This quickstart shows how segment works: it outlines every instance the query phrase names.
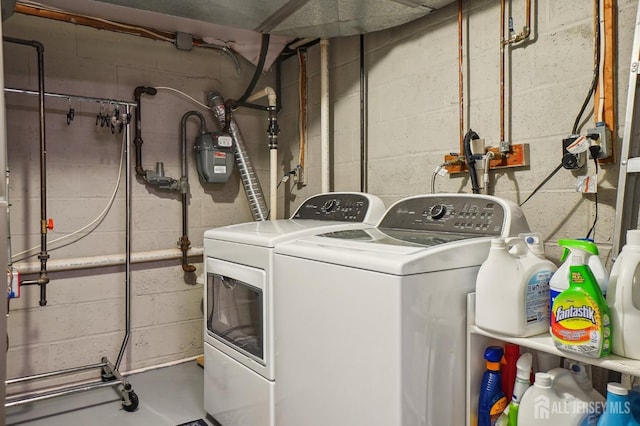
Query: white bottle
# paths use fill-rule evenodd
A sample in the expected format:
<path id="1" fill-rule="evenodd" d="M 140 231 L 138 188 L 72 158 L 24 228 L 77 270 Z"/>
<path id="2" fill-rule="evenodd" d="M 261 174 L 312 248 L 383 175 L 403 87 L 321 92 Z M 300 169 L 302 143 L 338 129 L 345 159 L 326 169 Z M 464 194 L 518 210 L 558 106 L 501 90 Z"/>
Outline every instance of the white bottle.
<path id="1" fill-rule="evenodd" d="M 637 335 L 640 327 L 640 230 L 628 230 L 627 235 L 627 242 L 621 251 L 613 266 L 609 284 L 607 303 L 610 310 L 612 335 L 612 352 L 617 355 L 640 360 L 640 340 Z"/>
<path id="2" fill-rule="evenodd" d="M 550 283 L 550 310 L 553 305 L 555 297 L 563 291 L 569 288 L 569 268 L 571 264 L 571 259 L 574 254 L 583 255 L 586 263 L 591 270 L 598 283 L 603 296 L 606 296 L 609 282 L 609 277 L 599 256 L 599 252 L 597 246 L 591 240 L 581 239 L 562 239 L 558 241 L 559 246 L 564 248 L 564 252 L 562 258 L 563 262 L 551 278 Z"/>
<path id="3" fill-rule="evenodd" d="M 586 370 L 582 370 L 585 374 L 584 376 L 580 373 L 563 368 L 556 368 L 547 372 L 552 377 L 552 388 L 560 395 L 569 395 L 574 398 L 574 409 L 575 413 L 569 413 L 575 418 L 579 418 L 579 425 L 595 425 L 602 412 L 604 405 L 605 398 L 591 386 L 591 382 L 586 374 Z"/>
<path id="4" fill-rule="evenodd" d="M 553 383 L 552 376 L 546 373 L 538 372 L 535 376 L 535 380 L 534 385 L 528 388 L 522 398 L 518 412 L 517 423 L 518 426 L 536 426 L 540 425 L 551 426 L 580 426 L 583 415 L 579 412 L 578 399 L 572 395 L 567 393 L 559 393 L 551 387 Z"/>
<path id="5" fill-rule="evenodd" d="M 492 240 L 488 256 L 479 269 L 476 282 L 476 324 L 479 328 L 511 336 L 526 337 L 547 332 L 549 323 L 548 292 L 550 279 L 556 269 L 553 263 L 536 255 L 521 238 L 497 238 Z"/>

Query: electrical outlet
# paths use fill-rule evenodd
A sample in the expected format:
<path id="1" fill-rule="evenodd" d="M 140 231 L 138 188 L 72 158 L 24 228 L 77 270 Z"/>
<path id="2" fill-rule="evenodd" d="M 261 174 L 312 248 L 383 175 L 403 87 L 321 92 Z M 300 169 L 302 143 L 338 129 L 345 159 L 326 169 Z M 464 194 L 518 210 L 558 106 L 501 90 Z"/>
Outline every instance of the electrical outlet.
<path id="1" fill-rule="evenodd" d="M 577 154 L 572 153 L 567 150 L 567 147 L 577 140 L 580 137 L 576 135 L 572 135 L 562 140 L 563 153 L 562 160 L 562 165 L 565 169 L 570 170 L 574 170 L 579 169 L 583 167 L 586 161 L 586 152 L 581 152 Z"/>
<path id="2" fill-rule="evenodd" d="M 595 128 L 588 129 L 587 132 L 589 134 L 598 135 L 598 138 L 593 141 L 599 145 L 600 145 L 600 151 L 598 155 L 598 159 L 603 159 L 608 158 L 612 156 L 612 139 L 611 132 L 606 124 L 602 122 L 597 123 Z"/>

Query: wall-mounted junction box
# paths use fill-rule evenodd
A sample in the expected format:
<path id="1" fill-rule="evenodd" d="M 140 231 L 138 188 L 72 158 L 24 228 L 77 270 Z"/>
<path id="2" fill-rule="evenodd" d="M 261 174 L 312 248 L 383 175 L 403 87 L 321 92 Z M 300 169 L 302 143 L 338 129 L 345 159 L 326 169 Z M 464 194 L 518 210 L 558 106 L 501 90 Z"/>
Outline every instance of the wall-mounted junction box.
<path id="1" fill-rule="evenodd" d="M 600 145 L 600 152 L 597 159 L 602 159 L 611 158 L 613 153 L 613 146 L 612 135 L 610 130 L 607 125 L 603 122 L 597 123 L 595 128 L 588 129 L 587 132 L 589 134 L 597 134 L 598 138 L 593 142 Z"/>

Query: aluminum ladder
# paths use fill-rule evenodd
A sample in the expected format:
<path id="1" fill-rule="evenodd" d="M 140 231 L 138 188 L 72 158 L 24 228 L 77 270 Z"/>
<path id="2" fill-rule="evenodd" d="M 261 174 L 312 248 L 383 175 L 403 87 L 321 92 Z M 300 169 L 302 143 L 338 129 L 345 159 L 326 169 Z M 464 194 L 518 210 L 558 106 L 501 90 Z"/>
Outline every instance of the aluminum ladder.
<path id="1" fill-rule="evenodd" d="M 639 228 L 640 186 L 640 103 L 638 97 L 639 93 L 638 89 L 640 68 L 640 2 L 639 0 L 635 27 L 631 59 L 628 92 L 623 140 L 620 157 L 620 162 L 612 251 L 612 263 L 626 242 L 626 230 Z"/>

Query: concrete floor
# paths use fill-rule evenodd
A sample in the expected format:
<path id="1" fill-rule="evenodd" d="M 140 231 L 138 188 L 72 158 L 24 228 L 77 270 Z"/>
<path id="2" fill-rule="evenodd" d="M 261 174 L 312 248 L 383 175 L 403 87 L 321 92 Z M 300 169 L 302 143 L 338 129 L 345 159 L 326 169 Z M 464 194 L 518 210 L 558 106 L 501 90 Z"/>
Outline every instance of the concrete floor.
<path id="1" fill-rule="evenodd" d="M 204 419 L 209 426 L 214 424 L 211 418 L 207 419 L 203 404 L 203 370 L 194 360 L 173 366 L 161 368 L 131 375 L 127 377 L 139 399 L 139 408 L 133 413 L 123 411 L 120 397 L 113 388 L 97 389 L 77 394 L 7 409 L 6 425 L 35 425 L 60 426 L 65 425 L 118 426 L 162 425 L 173 426 L 199 419 Z"/>

